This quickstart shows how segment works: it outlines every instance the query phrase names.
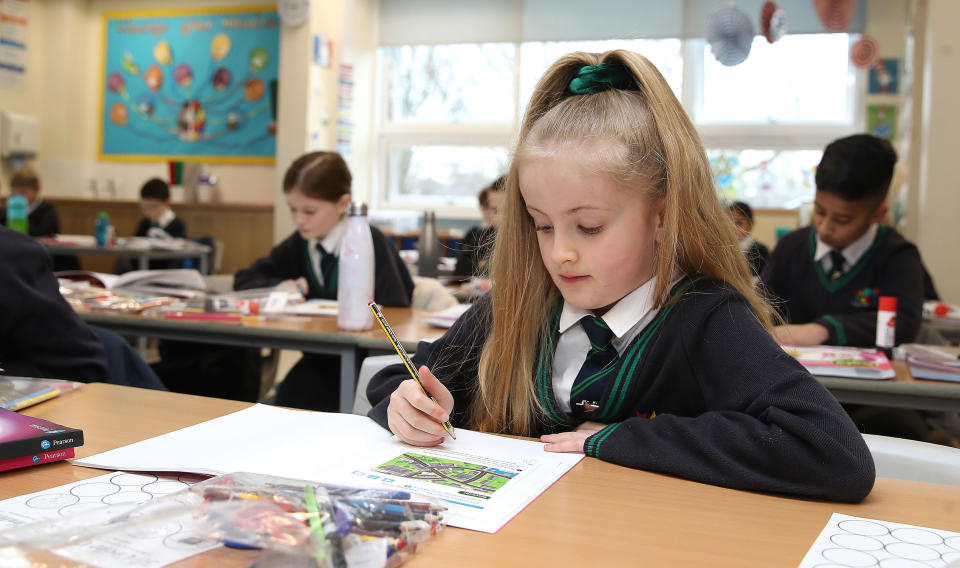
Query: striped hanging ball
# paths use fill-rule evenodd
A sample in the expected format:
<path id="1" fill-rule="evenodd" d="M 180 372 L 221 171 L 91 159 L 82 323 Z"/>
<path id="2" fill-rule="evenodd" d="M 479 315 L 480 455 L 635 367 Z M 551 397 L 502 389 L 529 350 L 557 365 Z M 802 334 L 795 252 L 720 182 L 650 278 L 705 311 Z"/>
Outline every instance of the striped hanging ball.
<path id="1" fill-rule="evenodd" d="M 708 16 L 706 24 L 706 36 L 712 52 L 717 61 L 726 66 L 735 66 L 746 60 L 749 55 L 755 33 L 753 25 L 747 14 L 741 9 L 735 6 L 728 6 L 719 9 Z"/>
<path id="2" fill-rule="evenodd" d="M 849 26 L 856 8 L 856 0 L 814 0 L 814 7 L 817 14 L 818 18 L 826 30 L 830 32 L 845 32 Z"/>
<path id="3" fill-rule="evenodd" d="M 879 47 L 877 41 L 873 36 L 865 35 L 855 42 L 851 48 L 851 61 L 857 68 L 867 68 L 877 61 L 879 54 Z"/>
<path id="4" fill-rule="evenodd" d="M 788 23 L 785 11 L 770 0 L 763 4 L 760 17 L 761 33 L 770 44 L 774 43 L 785 35 L 788 27 Z"/>

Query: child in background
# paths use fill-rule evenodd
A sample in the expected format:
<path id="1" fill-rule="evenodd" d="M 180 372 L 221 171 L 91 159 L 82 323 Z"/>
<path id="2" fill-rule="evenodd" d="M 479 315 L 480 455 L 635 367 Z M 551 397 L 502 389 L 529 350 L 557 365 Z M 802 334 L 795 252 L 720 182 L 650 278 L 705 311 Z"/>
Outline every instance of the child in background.
<path id="1" fill-rule="evenodd" d="M 411 445 L 432 446 L 443 442 L 443 420 L 476 430 L 541 437 L 546 451 L 579 452 L 615 463 L 739 489 L 779 492 L 845 501 L 863 500 L 874 484 L 874 464 L 865 442 L 832 395 L 778 346 L 769 333 L 769 308 L 755 292 L 732 225 L 713 189 L 712 173 L 698 134 L 662 75 L 646 58 L 627 51 L 614 51 L 602 54 L 573 53 L 556 62 L 539 82 L 528 108 L 506 184 L 505 208 L 491 262 L 492 291 L 475 303 L 440 340 L 420 346 L 414 358 L 423 384 L 438 402 L 426 398 L 401 365 L 389 367 L 373 378 L 367 391 L 373 419 Z"/>
<path id="2" fill-rule="evenodd" d="M 740 201 L 736 201 L 728 206 L 727 210 L 737 230 L 740 249 L 751 267 L 754 278 L 758 279 L 762 273 L 769 256 L 769 249 L 754 239 L 751 234 L 754 223 L 753 209 L 747 203 Z"/>
<path id="3" fill-rule="evenodd" d="M 292 235 L 272 249 L 271 253 L 236 273 L 234 287 L 239 290 L 272 286 L 290 291 L 299 291 L 309 299 L 316 298 L 337 299 L 338 254 L 347 223 L 345 213 L 351 199 L 351 174 L 342 157 L 334 152 L 313 152 L 301 156 L 291 164 L 284 176 L 283 189 L 296 230 Z M 277 387 L 276 403 L 280 405 L 321 410 L 337 410 L 339 398 L 339 357 L 309 353 L 304 355 Z M 414 287 L 412 279 L 396 249 L 378 228 L 370 226 L 373 241 L 375 273 L 374 301 L 385 306 L 410 307 Z"/>
<path id="4" fill-rule="evenodd" d="M 26 167 L 13 174 L 10 181 L 12 194 L 20 194 L 26 197 L 28 204 L 28 227 L 29 235 L 34 237 L 51 236 L 60 233 L 60 224 L 55 208 L 40 197 L 41 184 L 38 176 L 31 168 Z M 4 210 L 0 224 L 6 224 L 6 213 Z"/>
<path id="5" fill-rule="evenodd" d="M 184 222 L 176 216 L 170 206 L 170 193 L 168 183 L 158 178 L 153 178 L 144 183 L 140 191 L 140 208 L 145 217 L 137 225 L 135 236 L 142 237 L 173 238 L 186 238 L 186 227 Z"/>
<path id="6" fill-rule="evenodd" d="M 490 255 L 499 225 L 503 204 L 505 176 L 501 176 L 479 193 L 478 198 L 486 226 L 473 228 L 469 231 L 460 245 L 453 274 L 457 276 L 472 277 L 470 276 L 486 277 L 488 272 L 487 262 Z"/>
<path id="7" fill-rule="evenodd" d="M 778 326 L 773 333 L 780 343 L 800 345 L 822 344 L 873 347 L 876 339 L 877 302 L 880 296 L 892 296 L 898 299 L 895 339 L 897 343 L 913 342 L 920 330 L 924 289 L 923 270 L 918 250 L 891 227 L 881 224 L 887 212 L 886 198 L 897 156 L 889 141 L 866 134 L 858 134 L 833 141 L 826 148 L 815 175 L 816 191 L 811 225 L 792 232 L 781 239 L 769 259 L 763 278 L 770 293 L 776 300 L 788 325 Z"/>

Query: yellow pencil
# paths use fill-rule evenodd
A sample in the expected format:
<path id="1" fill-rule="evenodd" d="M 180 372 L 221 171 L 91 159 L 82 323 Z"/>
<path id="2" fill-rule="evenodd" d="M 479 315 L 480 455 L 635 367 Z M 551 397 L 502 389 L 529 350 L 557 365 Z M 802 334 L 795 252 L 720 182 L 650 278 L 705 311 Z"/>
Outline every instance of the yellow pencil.
<path id="1" fill-rule="evenodd" d="M 424 387 L 418 375 L 410 358 L 384 317 L 378 306 L 375 302 L 371 301 L 368 304 L 375 317 L 389 338 L 396 351 L 401 357 L 405 366 L 424 394 L 433 401 L 437 401 Z M 453 427 L 449 421 L 441 423 L 442 427 L 448 432 L 453 439 L 457 439 Z"/>

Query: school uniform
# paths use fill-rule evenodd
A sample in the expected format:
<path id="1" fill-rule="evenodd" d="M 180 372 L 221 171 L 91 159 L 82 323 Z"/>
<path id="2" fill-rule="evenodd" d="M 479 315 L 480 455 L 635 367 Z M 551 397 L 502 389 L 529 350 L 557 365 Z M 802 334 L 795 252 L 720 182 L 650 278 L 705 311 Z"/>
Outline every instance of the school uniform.
<path id="1" fill-rule="evenodd" d="M 152 236 L 157 230 L 161 231 L 171 238 L 186 238 L 186 229 L 185 222 L 178 217 L 169 207 L 155 220 L 145 217 L 140 220 L 136 228 L 135 236 L 142 237 Z"/>
<path id="2" fill-rule="evenodd" d="M 758 277 L 763 274 L 770 253 L 768 247 L 760 243 L 748 235 L 741 240 L 739 244 L 741 250 L 750 265 L 752 274 Z"/>
<path id="3" fill-rule="evenodd" d="M 53 205 L 38 198 L 34 203 L 30 205 L 28 212 L 28 229 L 29 235 L 33 237 L 50 236 L 60 233 L 60 229 L 59 220 L 55 209 Z M 0 224 L 6 225 L 7 217 L 6 210 L 0 210 Z"/>
<path id="4" fill-rule="evenodd" d="M 342 219 L 323 240 L 303 239 L 297 231 L 272 249 L 268 256 L 258 259 L 248 268 L 236 272 L 233 286 L 237 290 L 274 286 L 283 281 L 305 277 L 309 282 L 306 298 L 336 299 L 336 263 L 333 258 L 325 271 L 323 256 L 337 252 L 346 230 L 346 219 Z M 339 377 L 340 361 L 338 356 L 310 353 L 306 353 L 277 387 L 276 404 L 317 410 L 336 411 L 339 403 Z M 394 246 L 380 230 L 371 225 L 370 230 L 373 242 L 375 270 L 374 299 L 378 304 L 395 307 L 410 307 L 414 285 L 409 272 Z"/>
<path id="5" fill-rule="evenodd" d="M 4 227 L 0 227 L 0 306 L 0 368 L 5 369 L 5 375 L 70 379 L 86 381 L 105 381 L 108 375 L 106 354 L 99 340 L 61 296 L 58 283 L 49 268 L 47 255 L 43 247 L 31 238 Z"/>
<path id="6" fill-rule="evenodd" d="M 923 269 L 917 248 L 889 226 L 874 224 L 865 234 L 842 251 L 834 251 L 819 239 L 813 226 L 799 229 L 783 237 L 771 255 L 763 279 L 768 290 L 787 322 L 793 324 L 817 323 L 825 327 L 829 334 L 826 344 L 870 347 L 875 345 L 876 335 L 877 301 L 880 296 L 894 296 L 898 301 L 895 339 L 897 343 L 911 342 L 916 338 L 922 322 L 923 284 Z M 835 268 L 836 252 L 842 254 L 842 262 Z"/>
<path id="7" fill-rule="evenodd" d="M 602 318 L 614 333 L 619 358 L 605 380 L 597 408 L 588 414 L 577 413 L 578 397 L 567 395 L 570 370 L 585 358 L 585 344 L 573 323 L 576 310 L 560 309 L 544 330 L 541 352 L 531 370 L 536 396 L 543 410 L 534 435 L 573 430 L 581 421 L 590 420 L 609 425 L 587 438 L 583 451 L 588 455 L 625 466 L 670 474 L 706 483 L 740 489 L 784 493 L 851 502 L 861 501 L 870 491 L 876 474 L 868 447 L 833 396 L 777 345 L 755 316 L 743 296 L 717 281 L 683 279 L 673 287 L 674 301 L 656 311 L 652 310 L 652 285 L 623 300 Z M 427 365 L 451 392 L 455 402 L 451 419 L 455 426 L 468 427 L 467 413 L 476 388 L 477 366 L 492 316 L 491 298 L 483 296 L 441 338 L 432 343 L 421 343 L 413 359 L 416 366 Z M 373 378 L 366 393 L 373 407 L 368 415 L 387 429 L 388 397 L 408 375 L 402 364 L 386 368 Z"/>
<path id="8" fill-rule="evenodd" d="M 456 264 L 453 272 L 454 276 L 473 277 L 471 276 L 488 277 L 489 270 L 488 263 L 496 234 L 496 229 L 492 227 L 475 227 L 470 229 L 462 241 L 456 256 Z"/>

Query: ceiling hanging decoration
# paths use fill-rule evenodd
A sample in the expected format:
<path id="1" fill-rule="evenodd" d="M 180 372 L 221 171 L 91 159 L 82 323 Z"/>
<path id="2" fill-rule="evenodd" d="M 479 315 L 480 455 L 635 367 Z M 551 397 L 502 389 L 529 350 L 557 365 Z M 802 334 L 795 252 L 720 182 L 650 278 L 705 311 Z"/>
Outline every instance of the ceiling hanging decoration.
<path id="1" fill-rule="evenodd" d="M 856 0 L 813 0 L 813 4 L 819 20 L 826 30 L 830 32 L 842 32 L 846 31 L 850 24 L 856 9 Z"/>
<path id="2" fill-rule="evenodd" d="M 767 40 L 771 44 L 777 41 L 787 33 L 788 24 L 785 11 L 770 0 L 764 3 L 761 11 L 760 20 L 761 33 Z"/>
<path id="3" fill-rule="evenodd" d="M 874 37 L 867 35 L 863 35 L 860 39 L 855 42 L 851 48 L 850 56 L 852 64 L 859 68 L 865 68 L 869 67 L 878 59 L 879 53 L 879 46 L 877 41 Z"/>
<path id="4" fill-rule="evenodd" d="M 712 52 L 717 61 L 726 66 L 735 66 L 746 60 L 749 55 L 755 33 L 753 25 L 747 14 L 741 9 L 735 6 L 728 6 L 719 9 L 708 16 L 706 24 L 706 36 Z"/>

